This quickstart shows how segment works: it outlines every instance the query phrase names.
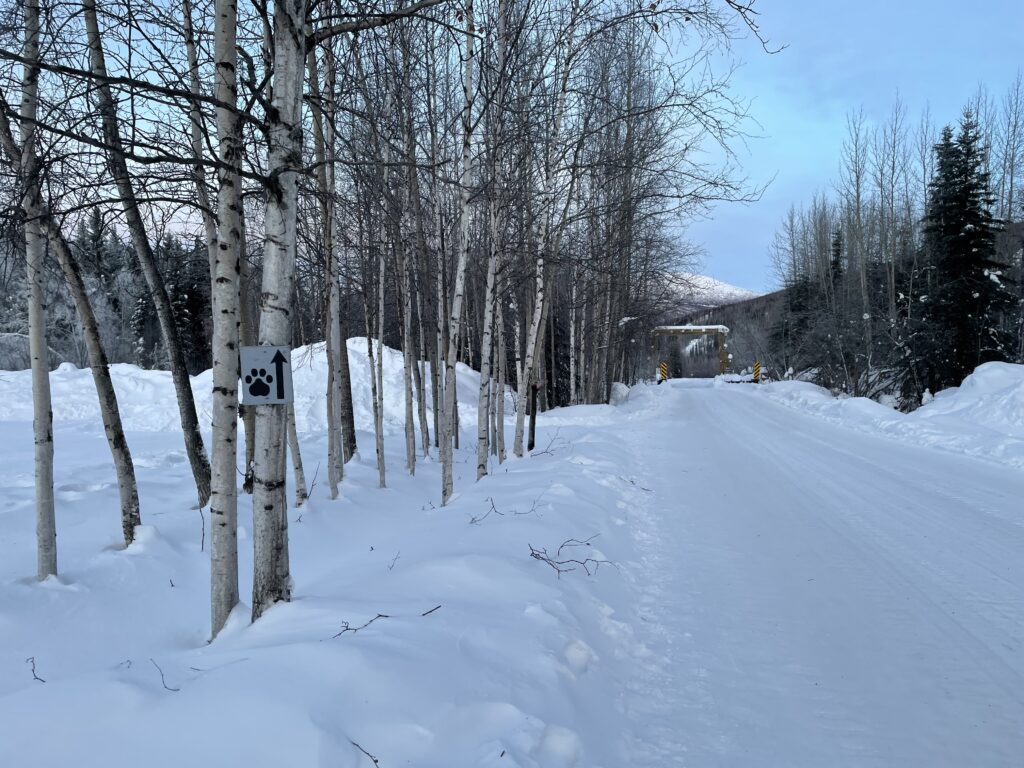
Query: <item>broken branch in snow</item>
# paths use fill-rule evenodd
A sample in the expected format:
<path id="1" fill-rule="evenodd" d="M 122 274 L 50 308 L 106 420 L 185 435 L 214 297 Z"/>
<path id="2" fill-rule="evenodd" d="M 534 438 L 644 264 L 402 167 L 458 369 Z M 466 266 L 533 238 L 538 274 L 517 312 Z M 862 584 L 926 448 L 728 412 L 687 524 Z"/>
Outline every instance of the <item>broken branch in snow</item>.
<path id="1" fill-rule="evenodd" d="M 28 657 L 24 662 L 31 665 L 31 672 L 33 679 L 42 683 L 47 681 L 38 676 L 36 670 L 35 659 L 33 655 L 32 657 Z"/>
<path id="2" fill-rule="evenodd" d="M 514 511 L 514 515 L 524 515 L 531 514 L 536 512 L 540 501 L 546 491 L 546 490 L 533 500 L 532 504 L 530 509 L 524 512 Z"/>
<path id="3" fill-rule="evenodd" d="M 319 462 L 318 462 L 314 471 L 314 474 L 307 493 L 307 497 L 312 495 L 313 490 L 315 487 L 320 464 Z"/>
<path id="4" fill-rule="evenodd" d="M 180 688 L 171 687 L 167 685 L 165 676 L 163 671 L 161 667 L 157 664 L 153 658 L 150 658 L 150 660 L 153 665 L 158 671 L 160 675 L 162 685 L 165 689 L 169 691 L 176 692 L 180 691 Z"/>
<path id="5" fill-rule="evenodd" d="M 375 617 L 372 618 L 364 624 L 358 627 L 352 627 L 348 621 L 342 621 L 342 628 L 332 639 L 336 638 L 348 632 L 356 633 L 361 630 L 369 626 L 379 619 L 391 617 L 387 615 L 378 613 Z"/>
<path id="6" fill-rule="evenodd" d="M 378 758 L 374 756 L 357 743 L 350 739 L 350 743 L 370 759 L 375 766 L 379 766 L 379 762 Z"/>
<path id="7" fill-rule="evenodd" d="M 348 632 L 355 633 L 368 627 L 376 621 L 382 619 L 392 618 L 396 616 L 379 613 L 362 625 L 357 627 L 352 627 L 348 621 L 343 621 L 341 630 L 330 639 L 339 637 Z M 425 617 L 435 612 L 441 608 L 443 604 L 439 604 L 420 614 L 419 617 Z"/>
<path id="8" fill-rule="evenodd" d="M 488 497 L 487 501 L 490 503 L 490 509 L 485 513 L 481 515 L 474 515 L 470 517 L 469 524 L 473 525 L 478 524 L 484 520 L 492 514 L 496 514 L 503 517 L 505 514 L 497 509 L 492 497 Z"/>
<path id="9" fill-rule="evenodd" d="M 544 450 L 531 452 L 529 456 L 550 455 L 554 455 L 552 448 L 555 443 L 559 438 L 560 428 L 558 428 L 548 443 Z"/>
<path id="10" fill-rule="evenodd" d="M 649 493 L 653 493 L 652 489 L 642 486 L 637 483 L 635 479 L 627 478 L 620 475 L 618 478 L 627 482 L 632 486 Z"/>
<path id="11" fill-rule="evenodd" d="M 566 557 L 562 559 L 563 550 L 579 547 L 591 547 L 590 543 L 597 535 L 597 534 L 585 540 L 569 539 L 561 544 L 554 555 L 549 554 L 547 548 L 537 549 L 528 544 L 532 558 L 545 563 L 555 570 L 559 578 L 562 574 L 582 568 L 590 576 L 596 574 L 601 564 L 614 565 L 611 561 L 590 557 L 586 557 L 582 559 L 573 557 Z"/>

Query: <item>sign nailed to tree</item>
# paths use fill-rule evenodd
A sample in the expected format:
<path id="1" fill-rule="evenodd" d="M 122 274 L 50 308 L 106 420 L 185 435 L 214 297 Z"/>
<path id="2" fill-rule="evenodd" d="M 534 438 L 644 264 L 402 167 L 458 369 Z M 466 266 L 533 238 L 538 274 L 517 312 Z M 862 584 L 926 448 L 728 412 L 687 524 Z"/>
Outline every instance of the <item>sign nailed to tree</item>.
<path id="1" fill-rule="evenodd" d="M 243 405 L 274 405 L 289 404 L 293 402 L 292 373 L 290 359 L 290 349 L 286 347 L 264 346 L 244 346 L 240 348 L 241 378 L 241 401 Z"/>

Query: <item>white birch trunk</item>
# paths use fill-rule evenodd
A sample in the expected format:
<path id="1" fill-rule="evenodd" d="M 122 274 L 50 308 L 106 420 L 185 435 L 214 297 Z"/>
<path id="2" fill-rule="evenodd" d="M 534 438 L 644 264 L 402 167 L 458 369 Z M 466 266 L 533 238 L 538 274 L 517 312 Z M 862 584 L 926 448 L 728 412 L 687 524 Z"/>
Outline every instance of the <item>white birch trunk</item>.
<path id="1" fill-rule="evenodd" d="M 342 386 L 345 378 L 341 369 L 341 355 L 345 356 L 347 363 L 347 349 L 341 337 L 340 312 L 340 288 L 337 271 L 337 256 L 334 245 L 335 237 L 333 109 L 325 109 L 323 105 L 332 103 L 335 78 L 333 56 L 328 52 L 325 57 L 327 68 L 325 85 L 328 96 L 326 102 L 322 98 L 315 50 L 310 50 L 307 56 L 314 127 L 314 156 L 317 166 L 316 175 L 319 197 L 320 224 L 323 229 L 323 241 L 328 291 L 326 327 L 326 350 L 328 365 L 327 410 L 328 464 L 327 470 L 329 491 L 332 499 L 338 498 L 338 487 L 344 476 L 344 442 L 342 422 Z M 328 158 L 328 144 L 330 144 L 330 158 Z"/>
<path id="2" fill-rule="evenodd" d="M 377 462 L 379 477 L 379 487 L 386 488 L 386 463 L 384 451 L 383 418 L 384 407 L 383 376 L 385 291 L 385 258 L 382 250 L 379 262 L 377 326 L 377 357 L 375 370 L 371 370 L 371 375 L 375 377 L 375 396 L 376 400 L 375 417 L 375 437 Z"/>
<path id="3" fill-rule="evenodd" d="M 521 378 L 518 382 L 518 397 L 519 405 L 517 409 L 513 448 L 514 455 L 522 458 L 525 426 L 525 419 L 530 393 L 529 389 L 532 377 L 539 331 L 543 315 L 545 300 L 544 257 L 542 249 L 538 254 L 535 279 L 535 293 L 534 306 L 527 335 L 525 354 Z"/>
<path id="4" fill-rule="evenodd" d="M 577 357 L 576 334 L 576 271 L 574 267 L 571 273 L 570 280 L 569 334 L 570 372 L 570 405 L 577 405 Z"/>
<path id="5" fill-rule="evenodd" d="M 417 405 L 421 434 L 421 444 L 424 458 L 429 457 L 430 449 L 430 435 L 427 414 L 425 385 L 427 380 L 425 342 L 420 300 L 418 290 L 418 280 L 414 290 L 415 308 L 418 326 L 419 358 L 416 368 Z"/>
<path id="6" fill-rule="evenodd" d="M 32 378 L 35 487 L 36 493 L 37 575 L 40 581 L 57 574 L 56 530 L 53 485 L 53 456 L 52 411 L 46 326 L 44 243 L 40 220 L 31 214 L 25 221 L 26 264 L 29 287 L 28 320 Z M 24 187 L 22 207 L 29 212 L 42 210 L 41 187 L 35 153 L 35 122 L 38 113 L 39 45 L 40 29 L 38 0 L 24 0 L 24 57 L 28 62 L 23 68 L 20 138 L 22 146 L 21 168 Z"/>
<path id="7" fill-rule="evenodd" d="M 296 170 L 302 163 L 302 97 L 305 60 L 305 26 L 306 4 L 304 0 L 280 0 L 274 5 L 273 28 L 274 56 L 273 102 L 268 115 L 268 168 L 271 178 L 267 194 L 259 341 L 261 345 L 284 346 L 291 343 L 293 305 L 298 191 Z M 291 600 L 287 529 L 287 505 L 285 493 L 287 413 L 283 406 L 256 407 L 256 434 L 253 507 L 254 544 L 253 619 L 258 619 L 274 602 Z"/>
<path id="8" fill-rule="evenodd" d="M 397 246 L 398 250 L 400 279 L 402 286 L 403 358 L 403 372 L 405 399 L 405 429 L 407 464 L 407 469 L 410 475 L 415 475 L 416 457 L 415 422 L 413 388 L 413 370 L 416 365 L 413 347 L 412 322 L 412 283 L 411 285 L 408 250 L 400 242 Z"/>
<path id="9" fill-rule="evenodd" d="M 484 301 L 485 305 L 483 327 L 483 335 L 481 343 L 481 362 L 478 410 L 477 459 L 477 480 L 487 474 L 488 440 L 488 419 L 489 391 L 491 383 L 491 362 L 493 342 L 494 314 L 494 285 L 500 248 L 498 243 L 499 231 L 497 206 L 496 202 L 492 200 L 490 213 L 492 238 L 487 270 Z"/>
<path id="10" fill-rule="evenodd" d="M 572 59 L 570 52 L 574 40 L 579 8 L 579 3 L 574 0 L 571 11 L 564 52 L 558 69 L 560 73 L 557 97 L 551 127 L 545 169 L 542 204 L 542 229 L 536 266 L 534 306 L 526 342 L 525 358 L 518 384 L 520 405 L 517 409 L 513 452 L 518 457 L 523 456 L 523 436 L 525 421 L 526 405 L 536 354 L 537 341 L 545 309 L 545 255 L 551 244 L 552 227 L 554 215 L 556 168 L 558 152 L 560 148 L 562 124 L 566 105 Z"/>
<path id="11" fill-rule="evenodd" d="M 489 414 L 493 410 L 491 397 L 492 381 L 491 364 L 493 349 L 495 282 L 498 263 L 502 248 L 503 237 L 499 195 L 501 188 L 499 177 L 501 169 L 501 142 L 503 135 L 502 103 L 506 55 L 505 18 L 506 6 L 504 0 L 499 0 L 497 12 L 497 46 L 495 66 L 499 78 L 494 101 L 489 106 L 494 107 L 490 137 L 492 145 L 490 162 L 491 188 L 488 209 L 490 249 L 485 284 L 483 328 L 481 343 L 481 361 L 478 415 L 477 456 L 477 480 L 487 474 Z"/>
<path id="12" fill-rule="evenodd" d="M 237 11 L 235 0 L 216 0 L 214 28 L 215 95 L 222 104 L 216 111 L 219 160 L 223 165 L 218 171 L 218 207 L 216 227 L 212 240 L 213 260 L 211 299 L 213 323 L 212 357 L 213 363 L 211 514 L 211 616 L 212 636 L 216 637 L 239 600 L 237 537 L 237 485 L 239 345 L 240 337 L 240 291 L 242 220 L 241 180 L 239 173 L 241 160 L 240 127 L 237 115 L 231 107 L 237 103 L 236 51 Z"/>
<path id="13" fill-rule="evenodd" d="M 441 446 L 442 476 L 442 504 L 446 504 L 453 492 L 453 431 L 457 429 L 456 416 L 456 392 L 455 381 L 460 325 L 462 319 L 466 269 L 469 247 L 469 209 L 471 170 L 472 115 L 474 99 L 474 63 L 476 34 L 474 24 L 474 13 L 473 0 L 466 0 L 464 21 L 466 25 L 465 48 L 463 67 L 463 88 L 464 102 L 461 121 L 463 134 L 462 145 L 462 168 L 460 182 L 460 219 L 458 249 L 445 360 L 445 383 Z"/>
<path id="14" fill-rule="evenodd" d="M 496 423 L 497 437 L 496 441 L 499 464 L 504 462 L 506 458 L 505 433 L 504 425 L 505 415 L 505 397 L 507 372 L 507 364 L 503 310 L 503 302 L 498 298 L 496 312 L 497 351 L 498 363 L 497 379 L 498 395 L 496 406 Z"/>
<path id="15" fill-rule="evenodd" d="M 60 229 L 50 216 L 42 214 L 40 219 L 53 251 L 56 255 L 75 305 L 84 336 L 90 367 L 98 397 L 102 422 L 114 464 L 119 490 L 122 532 L 126 546 L 134 541 L 135 528 L 141 524 L 140 507 L 133 462 L 124 433 L 116 393 L 109 373 L 109 364 L 101 339 L 96 319 L 79 266 L 74 260 L 71 250 Z"/>
<path id="16" fill-rule="evenodd" d="M 308 492 L 297 434 L 294 405 L 287 405 L 287 423 L 289 451 L 292 459 L 295 488 L 296 508 L 301 507 L 308 498 Z"/>
<path id="17" fill-rule="evenodd" d="M 135 529 L 141 522 L 137 486 L 132 458 L 124 434 L 116 394 L 110 376 L 108 359 L 102 344 L 97 322 L 80 269 L 58 225 L 43 207 L 40 197 L 26 196 L 21 200 L 26 221 L 38 222 L 40 235 L 44 234 L 57 258 L 63 273 L 81 325 L 90 367 L 97 393 L 101 418 L 115 468 L 121 506 L 122 531 L 126 546 L 133 542 Z M 26 178 L 22 165 L 24 159 L 30 162 L 30 170 L 40 167 L 33 148 L 27 155 L 15 142 L 7 112 L 0 111 L 0 142 L 13 167 Z"/>

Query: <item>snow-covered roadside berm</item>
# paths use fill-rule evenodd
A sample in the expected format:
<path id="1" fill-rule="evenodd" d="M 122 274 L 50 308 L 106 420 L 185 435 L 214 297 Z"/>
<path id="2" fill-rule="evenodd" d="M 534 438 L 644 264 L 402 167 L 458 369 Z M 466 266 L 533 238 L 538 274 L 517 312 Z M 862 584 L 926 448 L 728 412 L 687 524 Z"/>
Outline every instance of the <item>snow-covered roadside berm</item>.
<path id="1" fill-rule="evenodd" d="M 897 766 L 1016 768 L 1024 751 L 1024 515 L 1024 474 L 998 453 L 963 456 L 964 446 L 1008 446 L 1021 439 L 1013 424 L 999 431 L 1013 409 L 1015 368 L 999 384 L 990 369 L 908 418 L 882 410 L 921 431 L 894 435 L 871 403 L 835 400 L 804 385 L 744 385 L 681 380 L 619 392 L 620 405 L 567 408 L 543 414 L 534 456 L 493 467 L 493 474 L 474 484 L 475 373 L 460 370 L 463 450 L 456 455 L 456 499 L 440 509 L 438 465 L 422 460 L 413 479 L 403 472 L 400 357 L 385 355 L 388 490 L 378 489 L 369 432 L 358 435 L 365 455 L 348 463 L 340 500 L 328 501 L 321 470 L 327 448 L 318 415 L 325 381 L 320 352 L 296 364 L 297 406 L 307 477 L 317 476 L 309 503 L 289 514 L 294 598 L 250 626 L 244 605 L 215 642 L 208 644 L 209 523 L 196 508 L 179 432 L 165 427 L 175 408 L 166 374 L 121 367 L 114 371 L 139 475 L 144 526 L 131 549 L 121 548 L 116 487 L 86 371 L 54 372 L 59 580 L 35 583 L 31 426 L 25 419 L 28 374 L 0 374 L 0 768 L 181 766 L 415 768 L 603 768 Z M 349 347 L 361 427 L 369 426 L 366 357 L 355 342 Z M 243 599 L 249 593 L 251 509 L 242 497 L 240 546 Z M 209 379 L 195 378 L 202 409 Z M 559 575 L 543 557 L 577 569 Z"/>
<path id="2" fill-rule="evenodd" d="M 899 440 L 995 461 L 1024 469 L 1024 365 L 1001 363 L 987 363 L 980 366 L 959 387 L 941 391 L 929 402 L 910 414 L 905 414 L 866 398 L 835 398 L 825 389 L 806 382 L 785 381 L 766 384 L 762 388 L 773 400 L 842 426 L 873 434 L 884 434 Z"/>
<path id="3" fill-rule="evenodd" d="M 138 473 L 144 526 L 131 549 L 119 547 L 117 493 L 88 372 L 67 368 L 53 373 L 60 581 L 35 583 L 31 426 L 28 372 L 0 373 L 0 706 L 0 766 L 274 766 L 371 766 L 370 753 L 384 766 L 626 766 L 620 693 L 635 654 L 633 591 L 620 571 L 602 559 L 625 565 L 634 557 L 626 512 L 644 495 L 621 467 L 626 457 L 613 432 L 586 429 L 589 418 L 611 407 L 579 408 L 564 426 L 543 431 L 537 455 L 496 467 L 494 476 L 474 484 L 475 373 L 460 370 L 464 451 L 456 455 L 456 500 L 440 508 L 438 464 L 420 461 L 415 479 L 403 473 L 401 356 L 389 352 L 386 362 L 389 489 L 378 489 L 370 433 L 359 433 L 364 455 L 347 465 L 341 499 L 328 501 L 322 470 L 327 445 L 320 429 L 325 375 L 322 355 L 296 356 L 297 410 L 308 479 L 319 474 L 307 505 L 289 512 L 295 599 L 251 625 L 244 605 L 217 641 L 209 644 L 209 530 L 194 502 L 168 375 L 115 365 L 114 376 Z M 353 340 L 350 351 L 359 426 L 370 427 L 366 349 Z M 243 600 L 248 601 L 251 573 L 251 508 L 242 496 L 239 535 Z M 588 566 L 561 575 L 531 554 L 531 546 L 560 560 L 584 560 Z M 201 412 L 209 408 L 209 373 L 194 379 Z"/>

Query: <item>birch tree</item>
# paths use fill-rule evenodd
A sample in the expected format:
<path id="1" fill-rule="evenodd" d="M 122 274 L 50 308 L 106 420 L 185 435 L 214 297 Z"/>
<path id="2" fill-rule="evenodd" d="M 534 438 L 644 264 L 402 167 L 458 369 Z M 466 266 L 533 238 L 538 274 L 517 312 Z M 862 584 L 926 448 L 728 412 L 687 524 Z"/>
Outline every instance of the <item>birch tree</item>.
<path id="1" fill-rule="evenodd" d="M 37 574 L 40 581 L 57 574 L 56 529 L 53 488 L 53 451 L 52 412 L 49 376 L 44 279 L 44 263 L 45 245 L 39 215 L 43 208 L 39 170 L 35 152 L 39 81 L 40 11 L 38 0 L 24 0 L 23 8 L 25 28 L 20 123 L 22 185 L 21 204 L 24 215 L 25 248 L 29 295 L 28 315 L 33 397 L 33 421 L 36 498 Z"/>
<path id="2" fill-rule="evenodd" d="M 469 249 L 469 207 L 471 194 L 473 111 L 475 91 L 474 75 L 476 31 L 474 25 L 474 0 L 466 0 L 463 19 L 465 27 L 463 62 L 463 106 L 461 116 L 462 142 L 458 250 L 448 327 L 447 345 L 445 357 L 444 404 L 442 412 L 440 446 L 442 469 L 442 503 L 447 503 L 453 492 L 453 432 L 456 428 L 456 364 L 459 342 L 459 328 L 462 319 L 466 271 Z"/>
<path id="3" fill-rule="evenodd" d="M 298 195 L 297 172 L 301 162 L 303 77 L 306 61 L 306 0 L 283 0 L 275 4 L 273 18 L 273 97 L 267 119 L 267 132 L 269 140 L 268 163 L 271 182 L 267 190 L 263 262 L 262 297 L 260 308 L 259 341 L 260 345 L 283 346 L 290 344 L 294 284 Z M 279 406 L 257 406 L 256 411 L 256 433 L 253 506 L 254 512 L 254 563 L 252 616 L 255 621 L 275 602 L 290 600 L 291 584 L 287 534 L 287 506 L 285 491 L 287 424 L 286 409 Z"/>
<path id="4" fill-rule="evenodd" d="M 211 303 L 213 322 L 213 372 L 211 514 L 211 613 L 212 635 L 216 636 L 239 601 L 237 535 L 237 441 L 240 321 L 240 288 L 242 233 L 241 161 L 240 128 L 237 112 L 237 9 L 235 0 L 217 0 L 214 11 L 215 92 L 218 102 L 216 117 L 219 156 L 217 220 L 211 243 L 213 253 Z"/>

